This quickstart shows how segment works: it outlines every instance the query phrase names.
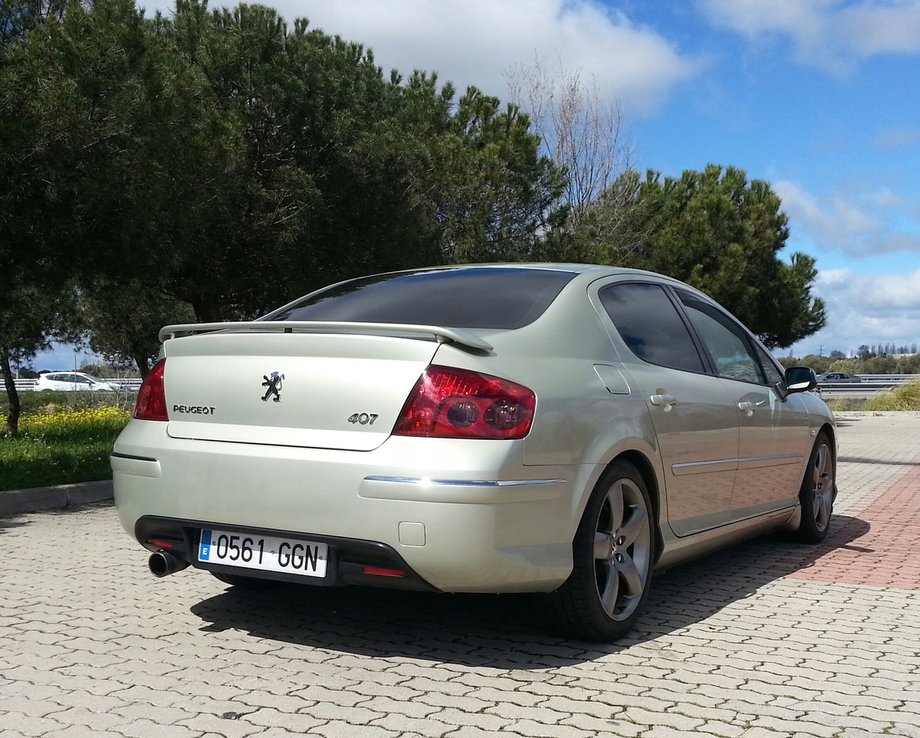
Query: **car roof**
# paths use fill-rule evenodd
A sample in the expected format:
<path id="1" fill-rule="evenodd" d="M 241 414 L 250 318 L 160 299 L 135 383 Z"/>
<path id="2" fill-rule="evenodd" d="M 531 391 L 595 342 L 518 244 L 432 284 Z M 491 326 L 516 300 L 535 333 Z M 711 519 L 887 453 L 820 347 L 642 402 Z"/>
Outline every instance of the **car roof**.
<path id="1" fill-rule="evenodd" d="M 646 270 L 617 266 L 579 263 L 529 262 L 508 262 L 502 263 L 467 264 L 433 268 L 433 270 L 491 268 L 526 269 L 559 271 L 578 275 L 571 283 L 583 284 L 607 277 L 632 277 L 637 279 L 653 281 L 660 284 L 667 284 L 688 290 L 709 302 L 718 303 L 710 296 L 689 284 L 663 274 Z M 725 307 L 720 305 L 724 311 Z"/>
<path id="2" fill-rule="evenodd" d="M 481 263 L 457 264 L 399 270 L 364 276 L 379 276 L 404 274 L 472 271 L 486 269 L 492 270 L 505 269 L 512 271 L 533 270 L 562 272 L 577 275 L 573 282 L 583 283 L 606 277 L 629 276 L 685 287 L 709 299 L 705 294 L 681 281 L 656 272 L 625 267 L 580 263 L 548 262 L 485 262 Z M 359 276 L 337 283 L 342 284 L 364 278 Z M 321 288 L 316 292 L 324 291 L 337 285 L 328 285 Z M 271 312 L 280 312 L 284 307 Z"/>
<path id="3" fill-rule="evenodd" d="M 533 262 L 503 262 L 501 263 L 486 263 L 451 265 L 421 269 L 410 271 L 420 271 L 476 270 L 481 268 L 498 269 L 521 270 L 531 269 L 535 270 L 556 271 L 576 274 L 580 277 L 578 281 L 582 281 L 581 276 L 590 281 L 600 278 L 618 276 L 629 276 L 687 287 L 696 292 L 700 291 L 679 280 L 660 273 L 627 267 L 579 263 Z"/>
<path id="4" fill-rule="evenodd" d="M 574 275 L 562 288 L 559 297 L 584 289 L 597 280 L 614 277 L 634 278 L 677 287 L 687 290 L 704 300 L 718 306 L 710 296 L 681 281 L 659 273 L 631 268 L 596 264 L 553 262 L 484 262 L 480 263 L 455 264 L 396 270 L 354 277 L 316 289 L 260 317 L 259 321 L 269 321 L 299 307 L 301 303 L 319 295 L 331 292 L 355 282 L 380 278 L 431 274 L 429 275 L 484 271 L 551 271 Z M 161 330 L 161 339 L 167 328 L 183 328 L 187 326 L 168 326 Z"/>
<path id="5" fill-rule="evenodd" d="M 631 268 L 596 264 L 553 262 L 503 262 L 489 263 L 480 263 L 458 264 L 428 267 L 419 269 L 405 270 L 414 272 L 435 271 L 452 271 L 484 269 L 501 269 L 518 270 L 527 269 L 568 272 L 578 274 L 588 274 L 600 276 L 626 274 L 645 275 L 658 278 L 670 279 L 658 273 Z"/>

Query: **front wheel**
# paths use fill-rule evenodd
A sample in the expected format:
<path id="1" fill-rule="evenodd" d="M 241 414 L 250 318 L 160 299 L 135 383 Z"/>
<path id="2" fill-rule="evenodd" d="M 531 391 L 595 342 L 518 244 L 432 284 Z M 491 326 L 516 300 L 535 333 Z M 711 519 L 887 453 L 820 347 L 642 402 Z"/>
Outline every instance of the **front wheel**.
<path id="1" fill-rule="evenodd" d="M 833 447 L 830 438 L 822 431 L 818 436 L 812 451 L 799 494 L 802 517 L 797 536 L 801 541 L 809 543 L 820 543 L 827 535 L 830 524 L 836 487 L 836 461 Z"/>
<path id="2" fill-rule="evenodd" d="M 644 480 L 636 467 L 625 461 L 617 461 L 605 471 L 592 494 L 573 541 L 573 570 L 568 580 L 547 598 L 547 609 L 551 618 L 567 634 L 593 641 L 609 641 L 625 635 L 633 626 L 638 617 L 649 590 L 655 550 L 652 509 Z"/>

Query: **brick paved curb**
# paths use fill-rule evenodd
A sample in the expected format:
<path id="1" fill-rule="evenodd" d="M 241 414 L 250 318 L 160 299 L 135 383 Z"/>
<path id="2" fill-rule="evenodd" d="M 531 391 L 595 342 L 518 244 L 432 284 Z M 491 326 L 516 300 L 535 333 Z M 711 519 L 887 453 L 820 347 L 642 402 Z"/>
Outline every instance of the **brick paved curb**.
<path id="1" fill-rule="evenodd" d="M 111 500 L 113 496 L 112 480 L 104 480 L 48 487 L 42 487 L 19 490 L 0 491 L 0 517 L 15 515 L 30 512 L 74 507 L 90 503 Z"/>

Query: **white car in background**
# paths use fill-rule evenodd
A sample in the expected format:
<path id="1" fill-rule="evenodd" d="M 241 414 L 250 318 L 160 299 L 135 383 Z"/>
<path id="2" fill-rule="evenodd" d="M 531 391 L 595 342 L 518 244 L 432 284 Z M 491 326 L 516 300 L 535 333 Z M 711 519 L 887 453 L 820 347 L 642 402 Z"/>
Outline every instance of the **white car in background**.
<path id="1" fill-rule="evenodd" d="M 51 372 L 40 375 L 36 380 L 33 389 L 37 391 L 115 391 L 115 387 L 105 380 L 80 372 Z"/>

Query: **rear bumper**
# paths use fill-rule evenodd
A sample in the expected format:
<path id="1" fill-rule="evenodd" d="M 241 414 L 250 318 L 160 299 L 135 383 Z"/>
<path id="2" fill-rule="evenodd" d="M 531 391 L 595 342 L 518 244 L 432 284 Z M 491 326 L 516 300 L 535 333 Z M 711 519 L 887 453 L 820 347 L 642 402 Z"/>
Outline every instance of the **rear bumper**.
<path id="1" fill-rule="evenodd" d="M 201 528 L 252 531 L 329 544 L 332 573 L 322 581 L 295 575 L 279 575 L 309 585 L 361 584 L 455 592 L 549 592 L 563 583 L 571 571 L 574 485 L 567 467 L 526 467 L 521 462 L 521 444 L 515 441 L 443 441 L 439 439 L 392 438 L 372 452 L 352 452 L 168 438 L 161 423 L 132 421 L 119 439 L 112 458 L 115 500 L 122 526 L 148 549 L 157 550 L 151 539 L 172 538 L 177 549 L 170 552 L 196 566 L 249 576 L 250 571 L 201 565 L 193 556 Z M 363 573 L 367 566 L 406 571 L 406 576 L 383 582 L 384 577 Z"/>
<path id="2" fill-rule="evenodd" d="M 253 529 L 204 521 L 184 520 L 151 516 L 144 516 L 136 521 L 134 535 L 141 544 L 151 551 L 166 550 L 177 558 L 197 568 L 213 571 L 321 586 L 362 585 L 421 591 L 429 591 L 435 589 L 413 571 L 397 552 L 384 544 L 320 535 L 306 535 L 297 531 Z M 329 555 L 325 576 L 306 578 L 300 575 L 240 568 L 199 561 L 196 553 L 200 548 L 202 530 L 220 527 L 243 534 L 269 536 L 327 544 Z"/>

